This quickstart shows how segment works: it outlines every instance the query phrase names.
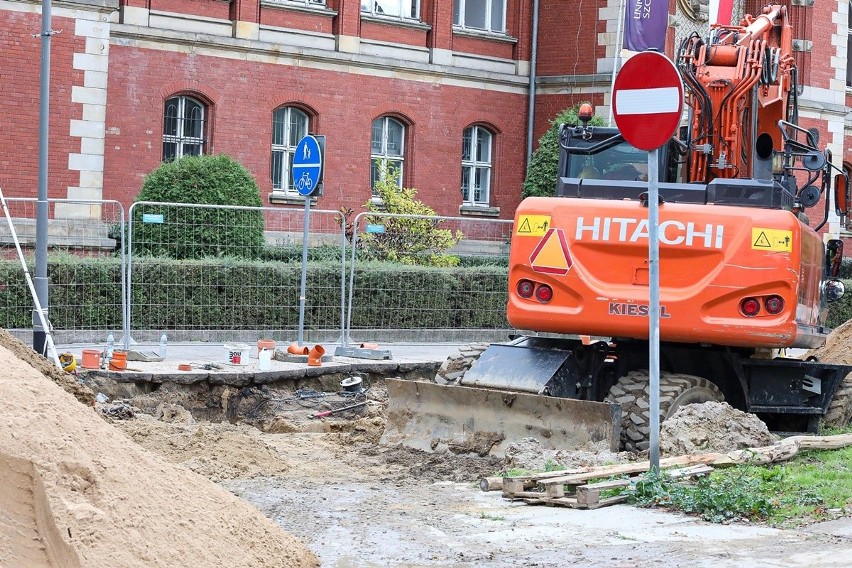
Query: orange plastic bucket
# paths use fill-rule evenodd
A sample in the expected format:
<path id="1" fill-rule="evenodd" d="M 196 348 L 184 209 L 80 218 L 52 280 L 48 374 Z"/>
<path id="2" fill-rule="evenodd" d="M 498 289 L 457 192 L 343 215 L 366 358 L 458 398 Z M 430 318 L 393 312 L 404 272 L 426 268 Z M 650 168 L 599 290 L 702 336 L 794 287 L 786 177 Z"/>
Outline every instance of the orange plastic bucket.
<path id="1" fill-rule="evenodd" d="M 257 345 L 258 353 L 264 349 L 274 350 L 276 348 L 276 344 L 275 340 L 267 339 L 262 339 L 257 341 Z"/>
<path id="2" fill-rule="evenodd" d="M 82 356 L 81 367 L 88 369 L 98 369 L 100 366 L 100 359 L 101 351 L 94 349 L 82 349 Z"/>
<path id="3" fill-rule="evenodd" d="M 109 370 L 121 371 L 125 370 L 127 366 L 127 355 L 126 351 L 115 350 L 109 364 Z"/>

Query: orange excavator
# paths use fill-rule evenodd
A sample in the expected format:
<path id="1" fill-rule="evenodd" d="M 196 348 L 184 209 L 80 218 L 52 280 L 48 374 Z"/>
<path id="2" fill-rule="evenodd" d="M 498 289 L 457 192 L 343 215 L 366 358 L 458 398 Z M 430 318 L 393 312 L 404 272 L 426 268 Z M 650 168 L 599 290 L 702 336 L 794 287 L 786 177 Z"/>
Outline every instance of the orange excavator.
<path id="1" fill-rule="evenodd" d="M 822 238 L 832 207 L 839 223 L 846 222 L 849 194 L 848 181 L 827 150 L 819 150 L 818 133 L 798 126 L 796 69 L 792 51 L 792 33 L 785 6 L 773 5 L 756 17 L 746 16 L 738 26 L 713 25 L 706 39 L 694 34 L 682 42 L 675 61 L 684 82 L 687 117 L 679 131 L 659 152 L 660 413 L 662 421 L 682 405 L 715 400 L 758 415 L 772 428 L 785 431 L 815 431 L 821 422 L 849 421 L 852 367 L 783 357 L 784 350 L 817 348 L 825 343 L 827 304 L 843 296 L 843 284 L 837 279 L 843 248 L 842 240 Z M 487 440 L 488 452 L 499 453 L 510 440 L 533 435 L 554 448 L 604 440 L 614 447 L 636 450 L 648 448 L 649 293 L 647 180 L 648 154 L 629 145 L 616 128 L 588 126 L 592 108 L 585 104 L 579 124 L 560 127 L 560 157 L 555 196 L 525 198 L 516 212 L 510 255 L 507 316 L 513 328 L 531 333 L 487 348 L 455 386 L 403 382 L 391 384 L 387 443 L 400 441 L 424 449 L 477 447 L 471 440 Z M 805 211 L 822 202 L 824 210 L 812 224 Z"/>

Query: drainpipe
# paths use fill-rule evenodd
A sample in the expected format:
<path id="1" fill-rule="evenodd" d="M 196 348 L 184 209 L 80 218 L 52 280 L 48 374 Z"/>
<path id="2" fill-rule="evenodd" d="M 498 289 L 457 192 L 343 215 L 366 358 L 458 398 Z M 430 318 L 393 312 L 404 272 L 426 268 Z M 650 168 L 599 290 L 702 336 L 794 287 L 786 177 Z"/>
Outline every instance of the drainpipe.
<path id="1" fill-rule="evenodd" d="M 526 170 L 529 171 L 531 160 L 533 143 L 534 121 L 535 96 L 537 50 L 538 21 L 539 7 L 539 0 L 534 0 L 533 5 L 532 37 L 531 42 L 532 44 L 530 66 L 529 87 L 528 114 L 527 141 L 527 157 Z"/>

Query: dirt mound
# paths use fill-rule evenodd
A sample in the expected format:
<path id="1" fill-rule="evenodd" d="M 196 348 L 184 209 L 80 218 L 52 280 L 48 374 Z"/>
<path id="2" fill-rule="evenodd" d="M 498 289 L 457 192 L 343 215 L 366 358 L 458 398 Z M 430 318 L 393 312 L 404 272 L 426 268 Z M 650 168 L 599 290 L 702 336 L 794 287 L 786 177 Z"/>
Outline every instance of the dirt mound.
<path id="1" fill-rule="evenodd" d="M 836 328 L 827 336 L 825 345 L 821 348 L 810 350 L 803 356 L 803 360 L 813 356 L 825 363 L 848 364 L 852 364 L 852 320 L 848 320 L 840 326 Z"/>
<path id="2" fill-rule="evenodd" d="M 9 349 L 0 346 L 0 355 L 6 362 L 0 374 L 0 479 L 5 500 L 12 500 L 9 508 L 0 500 L 0 564 L 11 566 L 129 567 L 158 566 L 252 567 L 317 566 L 317 559 L 301 543 L 244 501 L 184 467 L 169 463 L 133 443 L 91 409 L 82 405 Z M 12 538 L 8 535 L 25 534 L 25 538 Z M 14 509 L 15 516 L 4 514 Z"/>
<path id="3" fill-rule="evenodd" d="M 710 452 L 726 452 L 738 449 L 771 445 L 776 439 L 769 431 L 767 427 L 757 416 L 734 409 L 728 403 L 711 401 L 703 403 L 686 405 L 677 409 L 674 414 L 661 424 L 660 441 L 660 454 L 671 456 Z"/>
<path id="4" fill-rule="evenodd" d="M 198 473 L 215 481 L 238 478 L 247 479 L 256 477 L 277 475 L 286 471 L 288 466 L 278 453 L 264 442 L 261 433 L 255 428 L 244 425 L 234 425 L 227 423 L 204 423 L 165 421 L 141 413 L 136 419 L 116 422 L 117 426 L 141 446 L 162 456 L 171 462 L 181 464 Z M 167 416 L 173 416 L 179 413 L 172 407 Z M 183 415 L 192 420 L 187 411 L 183 410 Z"/>
<path id="5" fill-rule="evenodd" d="M 595 444 L 589 444 L 587 448 L 572 451 L 562 450 L 545 449 L 537 438 L 527 438 L 509 444 L 505 452 L 505 469 L 521 469 L 531 471 L 545 471 L 551 469 L 569 469 L 588 466 L 599 466 L 620 463 L 627 463 L 636 455 L 628 452 L 612 453 L 607 442 L 602 441 Z"/>
<path id="6" fill-rule="evenodd" d="M 52 380 L 87 406 L 93 406 L 95 402 L 95 394 L 91 389 L 77 381 L 76 377 L 58 368 L 54 362 L 42 356 L 0 327 L 0 345 L 11 351 L 16 358 L 28 363 L 42 374 Z"/>

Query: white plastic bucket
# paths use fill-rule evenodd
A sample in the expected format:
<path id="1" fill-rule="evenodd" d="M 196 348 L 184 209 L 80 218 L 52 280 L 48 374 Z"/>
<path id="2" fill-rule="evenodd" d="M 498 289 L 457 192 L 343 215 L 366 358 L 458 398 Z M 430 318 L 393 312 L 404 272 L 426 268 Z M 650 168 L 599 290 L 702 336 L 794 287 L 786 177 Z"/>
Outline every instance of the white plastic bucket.
<path id="1" fill-rule="evenodd" d="M 249 345 L 241 343 L 228 343 L 223 345 L 227 353 L 227 358 L 229 364 L 236 365 L 247 365 L 248 363 L 250 349 Z"/>

